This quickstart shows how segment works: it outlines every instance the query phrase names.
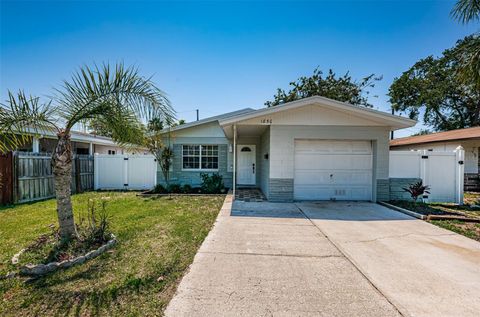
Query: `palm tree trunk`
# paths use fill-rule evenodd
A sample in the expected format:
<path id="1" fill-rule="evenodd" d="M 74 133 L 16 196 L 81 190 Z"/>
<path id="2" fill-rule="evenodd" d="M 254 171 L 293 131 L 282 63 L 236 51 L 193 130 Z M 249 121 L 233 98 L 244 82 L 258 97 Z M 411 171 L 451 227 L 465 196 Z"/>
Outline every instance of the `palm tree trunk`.
<path id="1" fill-rule="evenodd" d="M 77 234 L 74 219 L 71 200 L 72 161 L 72 155 L 71 142 L 69 133 L 65 131 L 58 132 L 58 142 L 52 157 L 52 161 L 55 187 L 57 206 L 57 213 L 61 238 L 67 240 L 77 237 Z"/>

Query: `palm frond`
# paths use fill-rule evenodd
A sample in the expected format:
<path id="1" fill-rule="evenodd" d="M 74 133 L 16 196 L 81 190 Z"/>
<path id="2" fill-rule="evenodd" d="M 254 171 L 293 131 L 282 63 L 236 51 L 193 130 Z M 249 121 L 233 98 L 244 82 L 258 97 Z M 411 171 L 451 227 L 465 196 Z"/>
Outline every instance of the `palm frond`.
<path id="1" fill-rule="evenodd" d="M 458 0 L 451 12 L 452 17 L 456 20 L 464 24 L 480 19 L 480 0 Z"/>
<path id="2" fill-rule="evenodd" d="M 170 121 L 175 117 L 175 113 L 165 93 L 155 86 L 151 79 L 140 76 L 137 68 L 131 67 L 125 68 L 121 62 L 113 68 L 108 63 L 100 67 L 96 65 L 92 68 L 85 66 L 72 76 L 71 81 L 64 81 L 63 87 L 57 90 L 56 99 L 61 110 L 60 114 L 67 122 L 66 129 L 70 130 L 75 123 L 99 117 L 104 122 L 112 126 L 119 133 L 114 133 L 114 140 L 122 142 L 138 133 L 138 123 L 154 117 L 158 117 L 166 121 Z M 120 132 L 118 127 L 123 124 Z"/>
<path id="3" fill-rule="evenodd" d="M 472 35 L 469 41 L 464 42 L 459 53 L 459 64 L 458 73 L 459 77 L 463 82 L 468 83 L 474 83 L 476 89 L 480 89 L 480 33 Z"/>
<path id="4" fill-rule="evenodd" d="M 51 131 L 58 130 L 56 123 L 55 113 L 55 109 L 50 102 L 46 103 L 41 103 L 38 97 L 27 96 L 23 91 L 19 91 L 16 95 L 9 91 L 7 102 L 0 104 L 0 152 L 8 152 L 28 142 L 33 135 L 44 133 Z"/>

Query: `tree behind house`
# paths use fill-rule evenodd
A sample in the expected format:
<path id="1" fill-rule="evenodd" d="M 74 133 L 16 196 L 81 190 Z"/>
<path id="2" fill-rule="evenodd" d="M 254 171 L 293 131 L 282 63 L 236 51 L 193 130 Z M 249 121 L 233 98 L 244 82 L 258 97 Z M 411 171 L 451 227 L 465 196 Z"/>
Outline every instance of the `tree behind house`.
<path id="1" fill-rule="evenodd" d="M 445 50 L 440 57 L 430 56 L 420 60 L 393 82 L 389 90 L 390 101 L 394 110 L 405 113 L 412 119 L 422 119 L 424 124 L 431 127 L 436 131 L 442 131 L 476 126 L 480 125 L 480 85 L 473 77 L 467 81 L 460 79 L 458 75 L 458 70 L 461 64 L 461 55 L 464 51 L 464 47 L 479 39 L 474 36 L 469 36 L 459 41 L 455 47 Z"/>
<path id="2" fill-rule="evenodd" d="M 338 76 L 330 69 L 328 73 L 324 76 L 323 72 L 317 68 L 310 77 L 304 76 L 289 84 L 290 88 L 288 92 L 282 89 L 278 88 L 273 100 L 265 102 L 266 107 L 270 107 L 280 105 L 289 102 L 313 96 L 321 96 L 355 105 L 359 105 L 368 107 L 372 107 L 368 100 L 369 93 L 369 89 L 374 87 L 376 81 L 381 80 L 381 77 L 377 77 L 373 74 L 367 76 L 359 81 L 353 80 L 348 72 L 342 76 Z"/>

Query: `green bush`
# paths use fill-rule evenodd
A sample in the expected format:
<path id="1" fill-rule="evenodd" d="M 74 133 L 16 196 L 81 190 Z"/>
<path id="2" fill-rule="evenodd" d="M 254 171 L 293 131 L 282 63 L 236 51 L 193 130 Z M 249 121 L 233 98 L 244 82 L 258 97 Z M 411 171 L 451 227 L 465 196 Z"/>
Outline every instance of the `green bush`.
<path id="1" fill-rule="evenodd" d="M 158 194 L 163 194 L 167 192 L 164 186 L 160 184 L 158 184 L 154 187 L 153 192 L 153 193 Z"/>
<path id="2" fill-rule="evenodd" d="M 223 177 L 220 175 L 216 173 L 211 174 L 203 173 L 200 175 L 202 179 L 202 183 L 201 188 L 202 188 L 202 192 L 209 194 L 219 193 L 223 193 L 225 191 L 225 187 L 223 181 Z"/>
<path id="3" fill-rule="evenodd" d="M 181 193 L 182 191 L 182 189 L 180 185 L 178 184 L 172 184 L 168 186 L 168 192 L 171 193 Z"/>
<path id="4" fill-rule="evenodd" d="M 181 191 L 183 191 L 181 192 L 187 194 L 192 192 L 192 187 L 188 184 L 184 184 L 182 187 Z"/>

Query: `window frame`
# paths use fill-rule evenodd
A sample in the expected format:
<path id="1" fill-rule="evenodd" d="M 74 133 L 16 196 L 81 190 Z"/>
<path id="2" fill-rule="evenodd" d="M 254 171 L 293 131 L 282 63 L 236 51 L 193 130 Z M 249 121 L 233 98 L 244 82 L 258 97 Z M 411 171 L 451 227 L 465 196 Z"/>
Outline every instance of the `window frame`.
<path id="1" fill-rule="evenodd" d="M 220 149 L 218 144 L 182 144 L 182 153 L 181 157 L 182 171 L 218 171 L 220 162 L 219 159 L 219 151 Z M 204 146 L 216 146 L 217 148 L 217 168 L 210 169 L 202 168 L 202 151 Z M 197 168 L 185 168 L 184 165 L 184 146 L 198 146 L 199 148 L 199 156 L 198 154 L 199 160 L 199 167 Z M 206 155 L 206 157 L 215 157 L 210 155 Z M 190 156 L 193 157 L 197 157 L 195 156 Z"/>

